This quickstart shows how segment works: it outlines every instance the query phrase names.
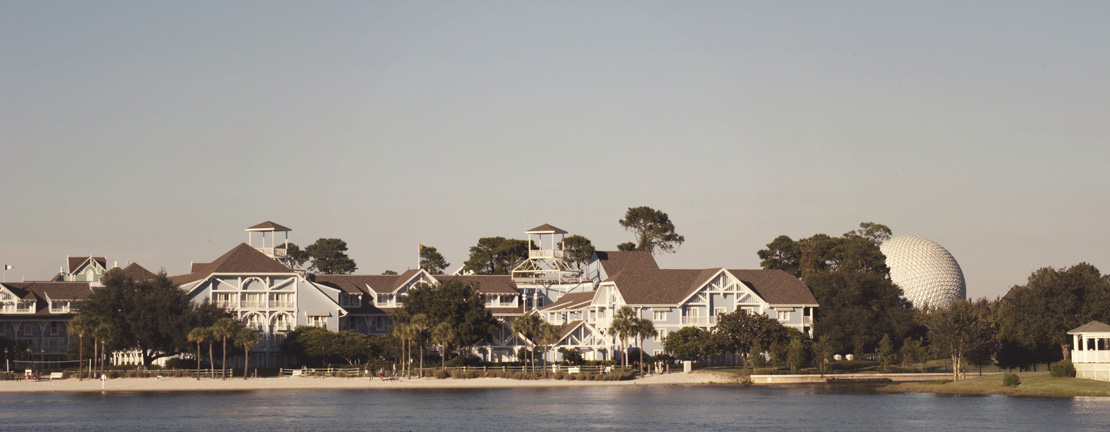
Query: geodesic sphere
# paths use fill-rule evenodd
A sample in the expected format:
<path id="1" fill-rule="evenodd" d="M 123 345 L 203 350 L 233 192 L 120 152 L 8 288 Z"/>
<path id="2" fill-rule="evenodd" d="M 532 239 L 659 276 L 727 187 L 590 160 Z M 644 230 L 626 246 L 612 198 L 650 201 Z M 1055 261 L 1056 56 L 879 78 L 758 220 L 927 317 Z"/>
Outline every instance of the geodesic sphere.
<path id="1" fill-rule="evenodd" d="M 879 247 L 886 258 L 886 264 L 889 268 L 892 281 L 903 289 L 905 298 L 919 308 L 929 305 L 936 307 L 946 307 L 954 300 L 966 298 L 966 284 L 960 266 L 947 250 L 933 241 L 918 236 L 897 236 L 886 241 Z"/>

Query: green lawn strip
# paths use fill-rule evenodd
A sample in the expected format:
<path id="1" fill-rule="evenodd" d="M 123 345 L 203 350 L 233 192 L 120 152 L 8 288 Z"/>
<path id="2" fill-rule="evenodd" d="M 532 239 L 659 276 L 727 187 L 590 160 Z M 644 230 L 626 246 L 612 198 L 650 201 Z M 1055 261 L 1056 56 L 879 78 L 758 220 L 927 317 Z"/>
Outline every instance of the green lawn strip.
<path id="1" fill-rule="evenodd" d="M 1110 396 L 1110 382 L 1071 378 L 1055 378 L 1048 372 L 1026 372 L 1017 374 L 1022 384 L 1012 387 L 1004 387 L 1002 374 L 971 378 L 957 382 L 918 382 L 893 384 L 879 387 L 879 390 L 889 392 L 925 392 L 949 394 L 991 394 L 1019 396 L 1069 397 L 1080 396 Z"/>

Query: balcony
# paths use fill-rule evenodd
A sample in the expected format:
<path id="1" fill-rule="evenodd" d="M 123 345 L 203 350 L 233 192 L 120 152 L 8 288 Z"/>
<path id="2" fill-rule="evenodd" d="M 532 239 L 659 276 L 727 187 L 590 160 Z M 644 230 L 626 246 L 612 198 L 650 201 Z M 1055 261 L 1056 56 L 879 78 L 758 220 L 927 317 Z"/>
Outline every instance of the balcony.
<path id="1" fill-rule="evenodd" d="M 35 300 L 19 300 L 17 301 L 11 301 L 0 304 L 0 313 L 35 313 Z"/>
<path id="2" fill-rule="evenodd" d="M 681 320 L 681 325 L 700 326 L 711 326 L 716 325 L 717 317 L 715 316 L 684 316 Z"/>
<path id="3" fill-rule="evenodd" d="M 529 250 L 529 258 L 532 259 L 554 259 L 552 258 L 563 259 L 564 257 L 564 252 L 557 250 Z"/>
<path id="4" fill-rule="evenodd" d="M 1075 350 L 1071 350 L 1072 363 L 1110 363 L 1110 351 L 1082 350 L 1084 351 Z"/>

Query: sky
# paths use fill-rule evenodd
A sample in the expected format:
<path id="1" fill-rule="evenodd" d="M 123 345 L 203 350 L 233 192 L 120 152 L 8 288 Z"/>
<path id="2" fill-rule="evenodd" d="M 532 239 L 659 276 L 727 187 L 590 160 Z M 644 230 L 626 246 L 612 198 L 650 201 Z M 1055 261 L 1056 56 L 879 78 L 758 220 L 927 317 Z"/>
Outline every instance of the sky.
<path id="1" fill-rule="evenodd" d="M 778 236 L 842 235 L 862 222 L 883 223 L 897 235 L 925 236 L 946 248 L 962 266 L 970 297 L 998 297 L 1042 266 L 1063 267 L 1085 262 L 1110 272 L 1110 120 L 1109 2 L 919 2 L 721 1 L 398 2 L 164 1 L 36 2 L 0 0 L 0 259 L 10 280 L 46 280 L 65 265 L 67 256 L 97 255 L 175 274 L 187 273 L 190 262 L 209 262 L 248 238 L 243 229 L 268 219 L 292 228 L 290 240 L 303 246 L 325 236 L 344 239 L 361 274 L 417 267 L 418 243 L 436 247 L 456 269 L 481 236 L 525 237 L 524 231 L 545 223 L 588 237 L 602 251 L 634 238 L 617 223 L 630 207 L 647 206 L 666 212 L 687 241 L 674 253 L 657 256 L 662 268 L 759 268 L 756 252 Z"/>

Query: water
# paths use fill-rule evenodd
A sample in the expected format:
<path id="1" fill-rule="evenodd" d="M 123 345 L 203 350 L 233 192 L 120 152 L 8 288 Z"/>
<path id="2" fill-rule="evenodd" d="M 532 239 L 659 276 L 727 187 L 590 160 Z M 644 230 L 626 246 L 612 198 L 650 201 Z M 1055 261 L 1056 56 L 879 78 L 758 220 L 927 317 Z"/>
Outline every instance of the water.
<path id="1" fill-rule="evenodd" d="M 482 430 L 664 430 L 668 431 L 733 429 L 896 430 L 901 431 L 938 430 L 1012 431 L 1017 430 L 1106 430 L 1110 425 L 1110 398 L 1075 398 L 1065 399 L 993 396 L 956 397 L 927 394 L 877 394 L 864 388 L 794 387 L 785 388 L 747 387 L 655 386 L 523 389 L 411 390 L 315 390 L 151 393 L 0 393 L 0 430 L 130 431 L 189 430 L 279 431 L 284 430 Z"/>

